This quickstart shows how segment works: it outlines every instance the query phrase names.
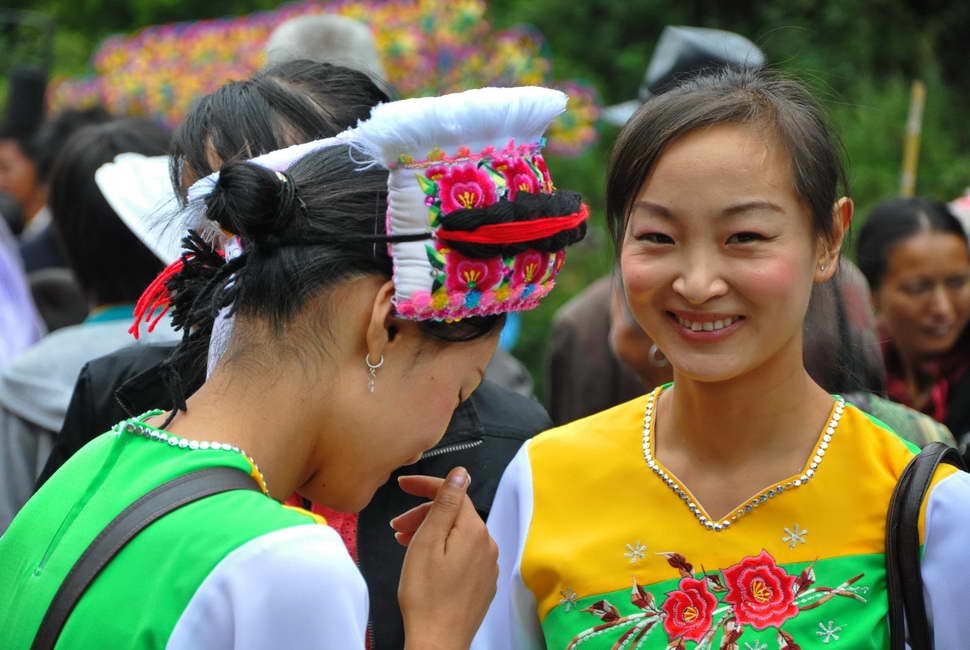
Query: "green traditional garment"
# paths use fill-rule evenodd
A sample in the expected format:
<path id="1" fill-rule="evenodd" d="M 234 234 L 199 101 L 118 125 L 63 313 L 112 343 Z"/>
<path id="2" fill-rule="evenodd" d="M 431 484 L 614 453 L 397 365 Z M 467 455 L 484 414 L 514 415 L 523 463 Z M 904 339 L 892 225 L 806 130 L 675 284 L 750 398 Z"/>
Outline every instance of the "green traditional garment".
<path id="1" fill-rule="evenodd" d="M 94 581 L 69 618 L 57 645 L 58 649 L 241 648 L 316 648 L 339 639 L 336 647 L 362 647 L 366 624 L 367 600 L 364 584 L 338 535 L 317 515 L 287 507 L 259 492 L 241 490 L 211 496 L 181 508 L 155 522 L 133 539 Z M 82 552 L 115 516 L 139 497 L 172 478 L 206 467 L 228 466 L 261 478 L 247 457 L 227 445 L 185 441 L 132 420 L 95 439 L 64 465 L 26 505 L 0 540 L 0 647 L 9 650 L 27 650 L 55 593 Z"/>

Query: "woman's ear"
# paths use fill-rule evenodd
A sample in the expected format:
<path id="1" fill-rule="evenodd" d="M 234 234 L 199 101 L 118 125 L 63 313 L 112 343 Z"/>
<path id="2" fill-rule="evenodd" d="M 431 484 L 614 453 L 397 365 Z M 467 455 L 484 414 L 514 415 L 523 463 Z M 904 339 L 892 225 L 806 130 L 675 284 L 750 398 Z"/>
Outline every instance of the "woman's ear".
<path id="1" fill-rule="evenodd" d="M 853 201 L 847 197 L 841 197 L 835 204 L 833 208 L 833 220 L 831 232 L 822 239 L 816 263 L 815 279 L 816 283 L 824 282 L 832 278 L 837 270 L 839 256 L 845 237 L 849 231 L 854 210 Z"/>
<path id="2" fill-rule="evenodd" d="M 382 357 L 386 346 L 396 335 L 396 327 L 393 317 L 393 305 L 392 300 L 395 289 L 392 281 L 386 281 L 378 290 L 373 301 L 370 318 L 366 328 L 366 347 L 367 357 L 372 364 L 377 364 Z"/>

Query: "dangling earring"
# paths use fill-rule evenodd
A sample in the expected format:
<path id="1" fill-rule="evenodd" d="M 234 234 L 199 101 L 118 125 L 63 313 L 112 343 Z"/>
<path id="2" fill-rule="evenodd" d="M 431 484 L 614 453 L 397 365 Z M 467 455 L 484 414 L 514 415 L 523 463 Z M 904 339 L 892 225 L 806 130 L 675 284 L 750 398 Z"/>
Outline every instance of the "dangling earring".
<path id="1" fill-rule="evenodd" d="M 649 359 L 652 365 L 659 368 L 669 366 L 669 362 L 660 350 L 658 346 L 655 343 L 651 345 L 649 352 Z"/>
<path id="2" fill-rule="evenodd" d="M 384 362 L 384 357 L 382 354 L 377 364 L 372 364 L 369 359 L 369 352 L 365 356 L 365 363 L 368 369 L 368 392 L 374 393 L 376 388 L 376 378 L 377 370 L 383 366 Z"/>

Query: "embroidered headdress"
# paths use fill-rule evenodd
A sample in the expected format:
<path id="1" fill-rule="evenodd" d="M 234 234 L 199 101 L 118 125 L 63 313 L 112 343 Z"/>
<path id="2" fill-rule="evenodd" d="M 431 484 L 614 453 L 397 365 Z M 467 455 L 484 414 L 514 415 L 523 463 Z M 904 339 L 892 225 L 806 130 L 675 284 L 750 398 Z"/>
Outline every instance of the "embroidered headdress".
<path id="1" fill-rule="evenodd" d="M 564 260 L 564 246 L 583 238 L 588 210 L 577 193 L 557 191 L 541 153 L 544 132 L 565 107 L 567 99 L 563 93 L 542 87 L 486 88 L 435 98 L 412 99 L 377 106 L 369 119 L 343 136 L 359 151 L 389 170 L 387 232 L 393 265 L 396 310 L 403 318 L 444 320 L 531 309 L 553 288 L 555 277 Z"/>

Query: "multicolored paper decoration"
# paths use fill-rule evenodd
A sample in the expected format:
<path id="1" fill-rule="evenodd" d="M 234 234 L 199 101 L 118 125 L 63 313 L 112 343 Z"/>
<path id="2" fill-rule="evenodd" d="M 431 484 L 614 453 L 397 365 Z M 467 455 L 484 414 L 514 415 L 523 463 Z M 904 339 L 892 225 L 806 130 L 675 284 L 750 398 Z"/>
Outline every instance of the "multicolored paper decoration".
<path id="1" fill-rule="evenodd" d="M 485 18 L 487 0 L 341 0 L 326 2 L 312 1 L 284 5 L 275 10 L 238 17 L 149 27 L 133 35 L 114 36 L 104 41 L 91 58 L 96 75 L 58 80 L 51 84 L 49 103 L 53 110 L 100 102 L 117 114 L 152 115 L 172 125 L 179 123 L 197 96 L 208 93 L 231 80 L 248 78 L 265 63 L 264 44 L 274 28 L 287 19 L 306 14 L 335 13 L 354 18 L 371 26 L 388 80 L 399 90 L 402 97 L 423 97 L 461 91 L 472 87 L 538 85 L 557 87 L 571 96 L 567 113 L 554 124 L 548 135 L 550 153 L 576 156 L 596 141 L 600 105 L 594 88 L 574 82 L 556 83 L 542 34 L 528 26 L 496 31 Z"/>

